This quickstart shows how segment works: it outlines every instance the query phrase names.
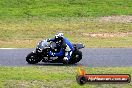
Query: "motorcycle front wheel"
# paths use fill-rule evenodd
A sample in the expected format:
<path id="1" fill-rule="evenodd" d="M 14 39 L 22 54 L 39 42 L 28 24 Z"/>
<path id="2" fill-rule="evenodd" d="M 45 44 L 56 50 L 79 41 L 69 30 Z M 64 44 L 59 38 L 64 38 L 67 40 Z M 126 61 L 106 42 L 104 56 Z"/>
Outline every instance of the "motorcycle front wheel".
<path id="1" fill-rule="evenodd" d="M 30 64 L 35 64 L 41 61 L 41 59 L 36 55 L 38 54 L 32 52 L 28 54 L 26 58 L 26 61 Z"/>

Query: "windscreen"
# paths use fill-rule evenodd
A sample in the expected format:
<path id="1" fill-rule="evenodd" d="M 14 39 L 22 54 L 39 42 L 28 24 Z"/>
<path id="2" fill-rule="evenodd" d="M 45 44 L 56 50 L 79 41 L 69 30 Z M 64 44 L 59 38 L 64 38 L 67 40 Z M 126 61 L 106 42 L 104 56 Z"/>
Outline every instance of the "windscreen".
<path id="1" fill-rule="evenodd" d="M 45 40 L 43 40 L 39 42 L 37 46 L 37 48 L 42 49 L 47 46 L 48 46 L 48 42 Z"/>

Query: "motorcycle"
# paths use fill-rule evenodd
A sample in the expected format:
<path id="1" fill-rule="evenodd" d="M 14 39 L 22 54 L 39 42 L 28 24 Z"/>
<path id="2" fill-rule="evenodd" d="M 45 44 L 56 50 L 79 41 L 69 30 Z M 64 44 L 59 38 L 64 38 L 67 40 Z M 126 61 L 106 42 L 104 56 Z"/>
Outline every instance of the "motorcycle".
<path id="1" fill-rule="evenodd" d="M 63 62 L 64 54 L 64 52 L 62 55 L 56 56 L 50 56 L 49 53 L 51 51 L 55 52 L 59 52 L 59 51 L 56 47 L 56 43 L 54 42 L 48 42 L 47 39 L 45 40 L 43 40 L 39 42 L 35 50 L 27 55 L 26 60 L 29 64 L 35 64 L 41 61 L 43 62 L 52 63 L 61 63 L 65 64 L 64 60 Z M 68 63 L 69 64 L 74 64 L 78 62 L 82 59 L 82 52 L 79 50 L 85 47 L 83 44 L 72 44 L 74 48 L 74 50 Z"/>

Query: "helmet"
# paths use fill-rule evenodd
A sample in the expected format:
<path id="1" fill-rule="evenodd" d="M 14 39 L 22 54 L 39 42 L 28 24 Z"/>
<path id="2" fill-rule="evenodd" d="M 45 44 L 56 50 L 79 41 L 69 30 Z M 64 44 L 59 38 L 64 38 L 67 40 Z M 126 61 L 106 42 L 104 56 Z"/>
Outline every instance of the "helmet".
<path id="1" fill-rule="evenodd" d="M 63 36 L 64 38 L 63 33 L 57 33 L 55 36 L 55 38 L 56 44 L 61 45 L 63 41 Z"/>
<path id="2" fill-rule="evenodd" d="M 55 39 L 59 39 L 60 37 L 60 39 L 63 38 L 63 33 L 58 33 L 55 35 Z"/>

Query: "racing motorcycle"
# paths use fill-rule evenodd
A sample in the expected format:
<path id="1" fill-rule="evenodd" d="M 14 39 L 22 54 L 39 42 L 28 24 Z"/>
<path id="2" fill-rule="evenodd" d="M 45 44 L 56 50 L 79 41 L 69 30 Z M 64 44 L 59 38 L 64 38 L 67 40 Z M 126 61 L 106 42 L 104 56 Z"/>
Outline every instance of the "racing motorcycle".
<path id="1" fill-rule="evenodd" d="M 32 52 L 27 55 L 26 60 L 29 64 L 35 64 L 41 61 L 43 62 L 54 63 L 61 63 L 65 64 L 63 60 L 65 51 L 62 55 L 56 56 L 50 56 L 49 53 L 51 51 L 55 52 L 59 52 L 59 51 L 56 47 L 56 43 L 54 42 L 48 42 L 47 38 L 46 40 L 43 40 L 38 43 L 36 49 Z M 68 63 L 69 64 L 74 64 L 78 62 L 82 59 L 82 52 L 79 50 L 85 47 L 83 44 L 72 44 L 74 48 L 74 50 L 72 54 Z"/>

